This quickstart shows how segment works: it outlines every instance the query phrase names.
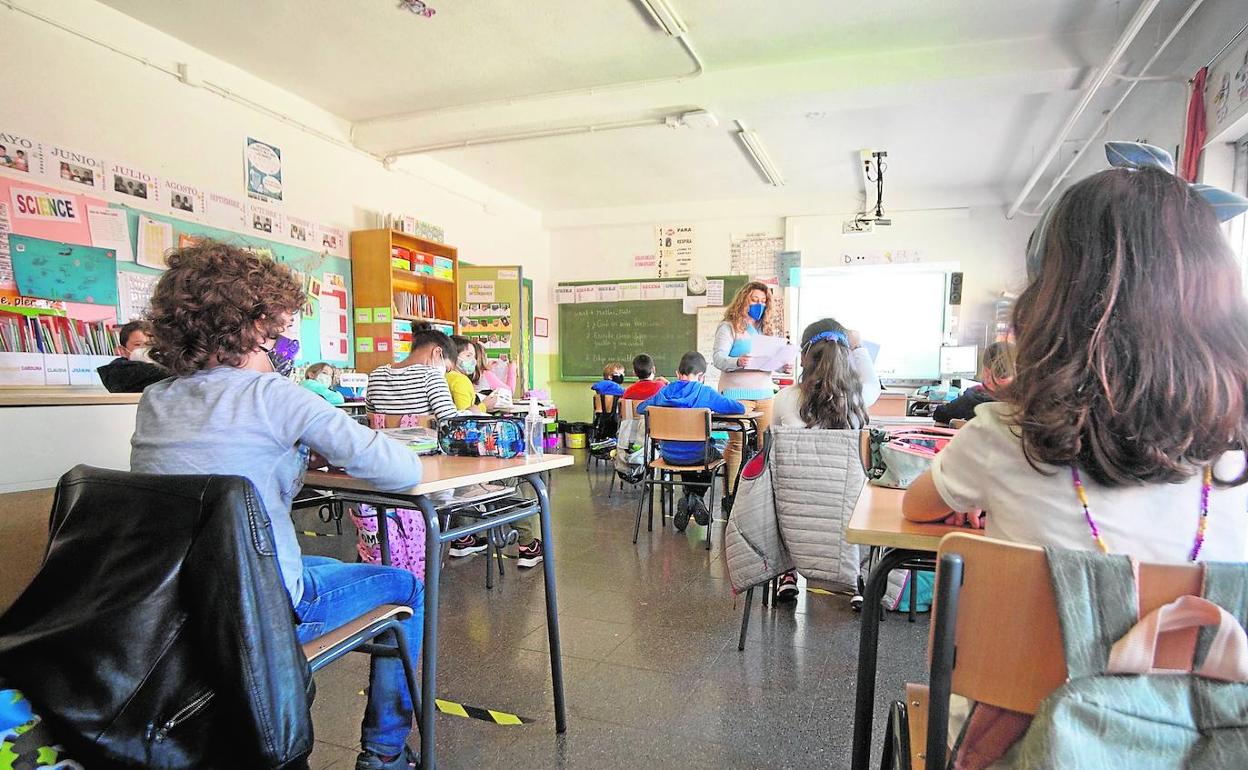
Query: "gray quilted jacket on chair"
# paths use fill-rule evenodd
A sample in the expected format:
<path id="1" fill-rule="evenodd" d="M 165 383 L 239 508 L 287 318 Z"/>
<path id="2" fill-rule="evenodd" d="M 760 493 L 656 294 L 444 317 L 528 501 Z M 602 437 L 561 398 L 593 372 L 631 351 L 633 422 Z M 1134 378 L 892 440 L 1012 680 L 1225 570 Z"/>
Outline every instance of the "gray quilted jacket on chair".
<path id="1" fill-rule="evenodd" d="M 741 481 L 726 532 L 726 560 L 734 592 L 740 592 L 795 567 L 804 577 L 854 587 L 859 569 L 858 549 L 844 541 L 844 532 L 865 482 L 859 452 L 859 432 L 855 430 L 828 430 L 773 427 L 768 431 L 771 444 L 765 471 L 757 477 Z"/>

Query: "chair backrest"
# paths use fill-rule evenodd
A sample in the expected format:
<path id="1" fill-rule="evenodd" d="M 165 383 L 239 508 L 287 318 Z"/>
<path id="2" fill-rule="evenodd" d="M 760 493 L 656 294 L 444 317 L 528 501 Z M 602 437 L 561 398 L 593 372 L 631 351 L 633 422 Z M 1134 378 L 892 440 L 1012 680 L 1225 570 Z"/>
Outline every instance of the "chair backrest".
<path id="1" fill-rule="evenodd" d="M 1043 699 L 1066 681 L 1067 673 L 1055 600 L 1047 560 L 1042 548 L 954 532 L 942 538 L 939 555 L 955 553 L 963 559 L 963 579 L 958 601 L 955 635 L 956 654 L 952 677 L 952 691 L 976 701 L 1033 715 Z M 1202 571 L 1199 565 L 1139 564 L 1139 611 L 1143 615 L 1183 595 L 1201 593 Z M 1195 628 L 1169 633 L 1165 644 L 1159 645 L 1158 666 L 1170 668 L 1188 668 L 1197 642 Z"/>
<path id="2" fill-rule="evenodd" d="M 657 440 L 688 441 L 709 441 L 711 429 L 711 413 L 709 409 L 703 408 L 649 407 L 645 413 L 647 420 L 647 430 L 650 438 Z"/>
<path id="3" fill-rule="evenodd" d="M 595 392 L 593 396 L 593 411 L 595 414 L 606 413 L 618 414 L 623 399 L 619 396 L 602 394 L 602 393 Z"/>
<path id="4" fill-rule="evenodd" d="M 640 402 L 630 399 L 620 399 L 620 416 L 621 420 L 629 420 L 637 418 L 636 408 Z"/>
<path id="5" fill-rule="evenodd" d="M 436 417 L 431 414 L 383 414 L 369 411 L 368 415 L 370 427 L 376 430 L 388 428 L 407 428 L 411 427 L 436 428 Z"/>

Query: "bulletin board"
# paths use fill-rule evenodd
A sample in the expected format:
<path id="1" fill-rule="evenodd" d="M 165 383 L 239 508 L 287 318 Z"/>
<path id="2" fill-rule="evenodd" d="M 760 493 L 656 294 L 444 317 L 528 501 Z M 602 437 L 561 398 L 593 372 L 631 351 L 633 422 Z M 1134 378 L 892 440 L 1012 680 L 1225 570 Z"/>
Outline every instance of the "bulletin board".
<path id="1" fill-rule="evenodd" d="M 118 293 L 125 293 L 129 275 L 157 277 L 161 272 L 129 261 L 137 245 L 140 216 L 172 227 L 174 248 L 184 239 L 209 237 L 238 246 L 264 251 L 305 275 L 305 280 L 316 292 L 316 300 L 308 303 L 312 312 L 303 316 L 300 325 L 300 364 L 328 360 L 340 365 L 354 366 L 354 342 L 351 336 L 351 265 L 349 260 L 300 247 L 135 209 L 91 196 L 45 186 L 26 179 L 0 176 L 0 227 L 16 235 L 74 246 L 93 246 L 92 231 L 88 219 L 88 207 L 122 212 L 129 234 L 131 255 L 117 254 Z M 118 321 L 118 305 L 65 302 L 65 310 L 68 317 L 85 321 Z M 64 203 L 58 217 L 54 211 L 47 217 L 23 216 L 15 207 L 17 196 L 24 195 L 57 200 Z M 19 294 L 12 274 L 0 267 L 0 306 L 16 302 Z M 322 337 L 339 342 L 322 328 L 322 322 L 335 322 L 341 317 L 341 355 L 322 350 Z M 328 288 L 335 312 L 322 313 L 320 300 Z M 329 276 L 341 276 L 340 287 L 330 287 Z M 118 303 L 124 306 L 124 296 Z"/>
<path id="2" fill-rule="evenodd" d="M 302 315 L 300 327 L 300 353 L 297 363 L 314 363 L 322 360 L 349 367 L 354 367 L 354 344 L 351 319 L 353 312 L 351 301 L 352 289 L 350 260 L 279 242 L 272 241 L 158 214 L 150 213 L 118 205 L 126 211 L 131 242 L 137 249 L 140 218 L 145 217 L 154 221 L 172 225 L 175 248 L 183 236 L 194 238 L 210 238 L 241 247 L 268 251 L 278 261 L 288 265 L 308 278 L 315 278 L 325 292 L 328 285 L 327 275 L 342 276 L 345 295 L 345 311 L 341 328 L 346 337 L 345 358 L 340 352 L 336 358 L 321 349 L 322 311 L 320 298 L 311 302 L 312 315 Z M 159 271 L 130 262 L 120 262 L 118 271 L 154 275 L 159 275 Z"/>

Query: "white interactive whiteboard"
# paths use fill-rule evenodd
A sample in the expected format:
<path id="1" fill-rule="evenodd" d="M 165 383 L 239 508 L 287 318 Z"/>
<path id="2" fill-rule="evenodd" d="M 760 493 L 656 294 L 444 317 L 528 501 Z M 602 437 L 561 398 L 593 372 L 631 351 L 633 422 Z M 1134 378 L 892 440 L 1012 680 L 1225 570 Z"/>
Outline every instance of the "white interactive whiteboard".
<path id="1" fill-rule="evenodd" d="M 849 328 L 858 330 L 864 339 L 881 345 L 876 361 L 877 374 L 884 380 L 934 380 L 940 378 L 940 350 L 944 334 L 948 274 L 947 265 L 915 264 L 802 269 L 798 297 L 798 322 L 793 335 L 795 343 L 807 325 L 819 319 L 833 318 Z"/>

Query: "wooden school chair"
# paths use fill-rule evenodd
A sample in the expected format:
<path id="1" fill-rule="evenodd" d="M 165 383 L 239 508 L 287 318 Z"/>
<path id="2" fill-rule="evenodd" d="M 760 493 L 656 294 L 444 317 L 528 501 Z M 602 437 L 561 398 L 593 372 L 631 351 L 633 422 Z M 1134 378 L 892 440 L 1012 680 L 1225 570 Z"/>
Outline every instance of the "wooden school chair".
<path id="1" fill-rule="evenodd" d="M 644 413 L 646 429 L 646 472 L 642 479 L 642 495 L 639 500 L 635 523 L 633 543 L 637 543 L 643 507 L 648 504 L 647 531 L 653 530 L 653 487 L 658 486 L 664 498 L 661 508 L 663 527 L 666 521 L 666 505 L 670 503 L 674 506 L 673 491 L 676 486 L 710 489 L 711 494 L 707 506 L 712 518 L 706 528 L 706 549 L 710 551 L 711 531 L 714 523 L 715 497 L 714 492 L 716 475 L 723 477 L 726 464 L 722 458 L 688 466 L 671 465 L 659 455 L 659 445 L 663 440 L 700 442 L 704 444 L 704 457 L 710 457 L 713 447 L 711 435 L 711 413 L 709 409 L 651 407 Z M 708 482 L 684 481 L 678 476 L 679 472 L 710 472 L 711 476 Z"/>
<path id="2" fill-rule="evenodd" d="M 974 701 L 1034 716 L 1041 702 L 1066 681 L 1067 675 L 1060 628 L 1047 560 L 1042 548 L 953 532 L 941 539 L 929 650 L 930 668 L 929 685 L 906 684 L 906 700 L 891 704 L 882 757 L 881 767 L 944 769 L 947 762 L 949 697 L 952 692 Z M 1140 564 L 1139 569 L 1139 600 L 1141 616 L 1185 594 L 1201 595 L 1203 569 L 1197 564 Z M 1173 632 L 1172 643 L 1160 647 L 1159 667 L 1189 668 L 1196 641 L 1196 628 Z M 1008 601 L 1003 601 L 1002 587 L 1008 587 Z"/>

